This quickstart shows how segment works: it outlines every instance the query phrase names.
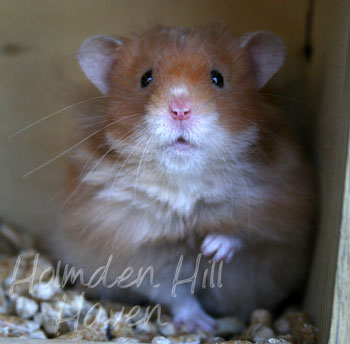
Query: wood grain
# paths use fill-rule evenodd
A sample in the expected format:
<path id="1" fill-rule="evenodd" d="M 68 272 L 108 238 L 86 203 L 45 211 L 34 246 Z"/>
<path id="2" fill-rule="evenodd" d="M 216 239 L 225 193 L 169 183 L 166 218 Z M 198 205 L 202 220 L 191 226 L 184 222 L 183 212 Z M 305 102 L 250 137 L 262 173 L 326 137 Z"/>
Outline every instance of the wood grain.
<path id="1" fill-rule="evenodd" d="M 349 233 L 350 229 L 349 214 L 349 155 L 350 71 L 349 67 L 350 59 L 350 3 L 346 0 L 329 1 L 321 0 L 316 3 L 314 30 L 313 36 L 314 56 L 311 68 L 309 88 L 311 101 L 319 105 L 315 114 L 315 122 L 317 126 L 316 138 L 314 143 L 317 161 L 320 183 L 319 195 L 320 199 L 320 223 L 312 271 L 305 304 L 307 309 L 320 329 L 320 343 L 340 344 L 349 342 L 350 335 L 349 326 L 350 293 L 349 284 L 350 271 L 349 258 Z"/>

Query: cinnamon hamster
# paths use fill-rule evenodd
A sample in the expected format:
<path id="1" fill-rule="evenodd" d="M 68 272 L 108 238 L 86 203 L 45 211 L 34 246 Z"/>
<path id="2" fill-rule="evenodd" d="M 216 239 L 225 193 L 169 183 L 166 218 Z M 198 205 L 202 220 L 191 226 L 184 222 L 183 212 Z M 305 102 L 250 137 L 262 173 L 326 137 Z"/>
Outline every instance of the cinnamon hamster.
<path id="1" fill-rule="evenodd" d="M 303 285 L 309 257 L 310 220 L 313 210 L 313 195 L 309 167 L 288 125 L 284 114 L 266 101 L 260 91 L 282 65 L 285 55 L 284 41 L 273 33 L 261 31 L 237 35 L 216 23 L 198 28 L 173 28 L 157 26 L 126 38 L 94 36 L 83 42 L 78 52 L 79 63 L 86 76 L 102 93 L 103 111 L 86 113 L 76 128 L 82 142 L 71 160 L 68 190 L 54 249 L 63 262 L 82 270 L 87 278 L 110 260 L 107 281 L 113 282 L 117 276 L 125 278 L 124 287 L 101 285 L 91 288 L 97 295 L 135 303 L 146 302 L 160 304 L 171 311 L 177 324 L 185 323 L 192 329 L 214 330 L 216 316 L 235 315 L 244 318 L 255 308 L 272 309 L 289 294 Z M 215 262 L 216 266 L 214 273 L 220 280 L 214 287 L 210 282 L 210 269 Z M 148 276 L 140 283 L 128 283 L 137 277 L 141 269 Z"/>

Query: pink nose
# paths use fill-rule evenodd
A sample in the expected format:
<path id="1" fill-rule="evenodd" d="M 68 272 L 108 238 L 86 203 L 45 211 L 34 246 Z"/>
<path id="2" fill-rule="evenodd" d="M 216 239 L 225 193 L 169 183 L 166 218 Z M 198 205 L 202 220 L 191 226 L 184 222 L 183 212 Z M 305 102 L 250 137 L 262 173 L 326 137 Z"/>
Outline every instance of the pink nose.
<path id="1" fill-rule="evenodd" d="M 169 111 L 171 115 L 174 120 L 185 120 L 190 118 L 192 110 L 191 109 L 191 105 L 189 99 L 179 98 L 180 99 L 175 99 L 169 103 Z"/>

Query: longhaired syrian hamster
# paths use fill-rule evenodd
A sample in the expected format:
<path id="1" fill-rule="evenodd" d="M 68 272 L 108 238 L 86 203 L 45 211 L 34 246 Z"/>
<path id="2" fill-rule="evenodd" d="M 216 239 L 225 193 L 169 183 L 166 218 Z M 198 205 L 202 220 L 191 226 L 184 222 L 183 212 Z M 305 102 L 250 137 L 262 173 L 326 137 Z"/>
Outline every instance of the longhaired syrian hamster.
<path id="1" fill-rule="evenodd" d="M 111 285 L 93 288 L 98 294 L 129 301 L 158 303 L 169 308 L 178 324 L 187 323 L 191 329 L 200 328 L 211 331 L 216 327 L 214 317 L 231 314 L 246 318 L 252 310 L 259 307 L 271 309 L 289 294 L 303 284 L 308 261 L 310 228 L 313 198 L 309 169 L 294 139 L 283 113 L 266 102 L 259 91 L 279 69 L 285 57 L 285 45 L 279 37 L 269 32 L 259 31 L 236 36 L 217 23 L 199 28 L 172 28 L 157 26 L 127 38 L 96 36 L 87 39 L 78 50 L 79 63 L 87 78 L 103 93 L 104 113 L 87 113 L 76 130 L 83 140 L 71 161 L 70 186 L 55 247 L 58 255 L 64 262 L 83 270 L 85 276 L 90 276 L 111 258 L 107 279 Z M 215 263 L 217 269 L 212 273 L 221 281 L 213 287 L 208 267 Z M 132 283 L 141 270 L 148 276 L 140 283 Z M 124 288 L 112 282 L 119 276 L 124 282 Z"/>

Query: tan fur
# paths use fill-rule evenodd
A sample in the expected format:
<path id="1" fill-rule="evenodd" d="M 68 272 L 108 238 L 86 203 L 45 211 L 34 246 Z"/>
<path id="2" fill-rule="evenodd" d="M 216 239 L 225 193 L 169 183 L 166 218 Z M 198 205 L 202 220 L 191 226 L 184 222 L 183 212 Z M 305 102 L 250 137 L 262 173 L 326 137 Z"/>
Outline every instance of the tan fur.
<path id="1" fill-rule="evenodd" d="M 252 68 L 247 52 L 239 46 L 239 38 L 216 24 L 200 29 L 172 29 L 157 27 L 133 37 L 115 50 L 115 60 L 109 78 L 111 89 L 106 98 L 106 113 L 96 117 L 89 128 L 93 130 L 110 125 L 82 145 L 72 161 L 71 189 L 66 193 L 70 200 L 65 204 L 56 249 L 60 258 L 73 265 L 84 268 L 87 274 L 106 263 L 109 255 L 114 254 L 112 274 L 116 275 L 128 267 L 154 266 L 157 281 L 163 283 L 159 289 L 145 285 L 127 290 L 113 289 L 112 294 L 117 297 L 130 297 L 134 301 L 144 298 L 167 305 L 176 313 L 183 302 L 197 304 L 195 296 L 190 294 L 188 285 L 179 287 L 180 298 L 170 297 L 170 288 L 180 254 L 186 256 L 181 276 L 190 277 L 202 242 L 208 233 L 222 233 L 240 238 L 245 246 L 224 267 L 223 288 L 201 289 L 198 284 L 196 294 L 207 311 L 219 315 L 236 313 L 245 316 L 255 307 L 273 307 L 293 290 L 301 286 L 305 276 L 309 247 L 310 219 L 312 212 L 312 194 L 309 169 L 293 139 L 283 114 L 266 104 L 256 89 Z M 191 158 L 169 158 L 162 150 L 167 138 L 162 137 L 167 125 L 164 121 L 167 105 L 172 96 L 169 89 L 184 84 L 192 101 L 194 113 L 193 136 L 189 130 L 188 136 L 202 149 Z M 225 87 L 220 89 L 211 84 L 209 73 L 211 69 L 218 69 L 225 77 Z M 151 67 L 154 71 L 152 84 L 144 89 L 140 89 L 140 77 Z M 86 168 L 81 170 L 89 156 L 91 161 Z M 90 130 L 81 130 L 82 139 Z"/>

